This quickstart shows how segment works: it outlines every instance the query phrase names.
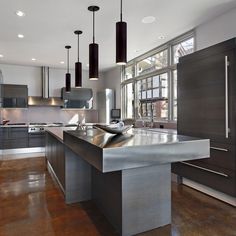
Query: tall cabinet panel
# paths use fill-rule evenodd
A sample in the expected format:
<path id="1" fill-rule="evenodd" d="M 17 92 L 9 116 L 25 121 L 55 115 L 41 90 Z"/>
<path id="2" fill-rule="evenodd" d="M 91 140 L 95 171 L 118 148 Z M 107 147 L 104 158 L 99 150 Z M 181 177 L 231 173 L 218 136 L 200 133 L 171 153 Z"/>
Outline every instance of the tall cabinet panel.
<path id="1" fill-rule="evenodd" d="M 179 163 L 172 166 L 173 172 L 179 175 L 193 180 L 206 185 L 215 189 L 231 195 L 236 196 L 235 167 L 236 162 L 235 155 L 235 129 L 236 115 L 235 116 L 236 107 L 236 40 L 232 39 L 184 57 L 180 59 L 178 66 L 178 122 L 177 124 L 178 134 L 188 135 L 205 138 L 209 138 L 211 142 L 211 155 L 208 159 L 197 161 Z"/>

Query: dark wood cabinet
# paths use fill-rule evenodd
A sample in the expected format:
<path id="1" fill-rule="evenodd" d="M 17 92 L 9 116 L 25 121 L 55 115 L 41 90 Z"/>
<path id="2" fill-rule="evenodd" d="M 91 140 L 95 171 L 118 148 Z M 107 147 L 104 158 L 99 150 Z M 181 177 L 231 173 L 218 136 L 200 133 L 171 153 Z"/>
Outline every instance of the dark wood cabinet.
<path id="1" fill-rule="evenodd" d="M 46 157 L 48 162 L 50 163 L 51 167 L 55 173 L 55 174 L 63 189 L 64 191 L 65 189 L 65 159 L 64 148 L 64 144 L 61 142 L 56 138 L 54 136 L 47 132 L 46 137 Z"/>
<path id="2" fill-rule="evenodd" d="M 18 148 L 45 147 L 45 133 L 29 134 L 28 133 L 28 127 L 9 127 L 5 126 L 7 127 L 0 127 L 0 149 L 14 149 Z"/>
<path id="3" fill-rule="evenodd" d="M 235 136 L 236 108 L 235 104 L 236 100 L 236 38 L 227 41 L 191 54 L 181 58 L 177 67 L 178 79 L 178 117 L 177 126 L 178 134 L 187 135 L 210 139 L 211 143 L 210 158 L 191 162 L 172 164 L 172 171 L 177 174 L 231 195 L 236 196 L 236 176 L 235 178 L 236 164 L 235 149 L 236 143 Z"/>
<path id="4" fill-rule="evenodd" d="M 1 149 L 8 149 L 23 148 L 27 148 L 28 146 L 28 128 L 26 127 L 2 127 L 4 128 L 0 128 L 1 132 L 0 131 L 1 139 Z"/>
<path id="5" fill-rule="evenodd" d="M 29 147 L 45 147 L 45 133 L 41 133 L 37 134 L 31 133 L 33 134 L 29 134 L 28 139 L 29 137 Z"/>
<path id="6" fill-rule="evenodd" d="M 2 99 L 2 107 L 7 108 L 24 108 L 28 106 L 28 90 L 27 85 L 23 85 L 7 84 L 1 84 L 0 87 L 0 95 Z"/>

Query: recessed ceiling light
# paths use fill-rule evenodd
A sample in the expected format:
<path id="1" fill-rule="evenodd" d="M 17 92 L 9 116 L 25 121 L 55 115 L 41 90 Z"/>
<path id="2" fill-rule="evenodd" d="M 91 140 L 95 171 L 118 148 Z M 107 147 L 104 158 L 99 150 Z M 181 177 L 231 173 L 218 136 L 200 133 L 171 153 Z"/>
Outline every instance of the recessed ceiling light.
<path id="1" fill-rule="evenodd" d="M 165 36 L 159 36 L 158 39 L 161 40 L 165 39 Z"/>
<path id="2" fill-rule="evenodd" d="M 87 67 L 89 67 L 89 64 L 86 64 Z"/>
<path id="3" fill-rule="evenodd" d="M 3 58 L 4 57 L 1 53 L 0 56 L 0 58 Z"/>
<path id="4" fill-rule="evenodd" d="M 19 10 L 15 12 L 16 15 L 20 17 L 26 16 L 24 15 L 26 14 L 22 11 Z"/>
<path id="5" fill-rule="evenodd" d="M 61 61 L 60 64 L 64 64 L 64 61 Z"/>
<path id="6" fill-rule="evenodd" d="M 22 34 L 18 34 L 18 38 L 24 38 L 24 35 Z"/>
<path id="7" fill-rule="evenodd" d="M 30 59 L 33 61 L 36 61 L 36 59 L 34 58 Z"/>
<path id="8" fill-rule="evenodd" d="M 157 19 L 153 16 L 147 16 L 142 19 L 142 23 L 148 24 L 152 23 Z"/>

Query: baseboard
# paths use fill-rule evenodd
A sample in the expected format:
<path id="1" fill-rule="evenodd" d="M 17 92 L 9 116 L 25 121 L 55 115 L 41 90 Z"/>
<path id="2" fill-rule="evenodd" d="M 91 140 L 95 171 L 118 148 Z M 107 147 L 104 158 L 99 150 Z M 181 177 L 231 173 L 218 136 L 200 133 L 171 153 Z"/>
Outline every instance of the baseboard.
<path id="1" fill-rule="evenodd" d="M 39 147 L 35 148 L 27 148 L 13 149 L 9 149 L 1 150 L 0 155 L 1 153 L 1 158 L 0 158 L 2 161 L 7 160 L 13 160 L 29 158 L 45 156 L 45 148 L 43 147 Z"/>
<path id="2" fill-rule="evenodd" d="M 206 186 L 195 182 L 185 178 L 183 178 L 182 183 L 187 186 L 188 186 L 197 190 L 213 197 L 229 204 L 233 206 L 236 206 L 236 198 L 223 193 Z"/>

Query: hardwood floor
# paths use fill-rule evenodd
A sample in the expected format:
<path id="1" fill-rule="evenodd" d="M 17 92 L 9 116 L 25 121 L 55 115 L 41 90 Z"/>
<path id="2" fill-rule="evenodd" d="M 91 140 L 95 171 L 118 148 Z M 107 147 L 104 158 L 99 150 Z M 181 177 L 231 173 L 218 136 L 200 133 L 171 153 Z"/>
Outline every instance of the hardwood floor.
<path id="1" fill-rule="evenodd" d="M 63 195 L 54 181 L 46 170 L 44 157 L 39 158 L 5 161 L 0 164 L 0 236 L 59 236 L 63 235 L 74 236 L 113 236 L 117 235 L 112 227 L 100 213 L 91 201 L 80 204 L 65 205 Z M 184 186 L 178 186 L 173 183 L 172 188 L 172 225 L 164 227 L 141 234 L 140 236 L 216 236 L 231 236 L 236 235 L 236 208 L 214 199 L 192 189 Z"/>

